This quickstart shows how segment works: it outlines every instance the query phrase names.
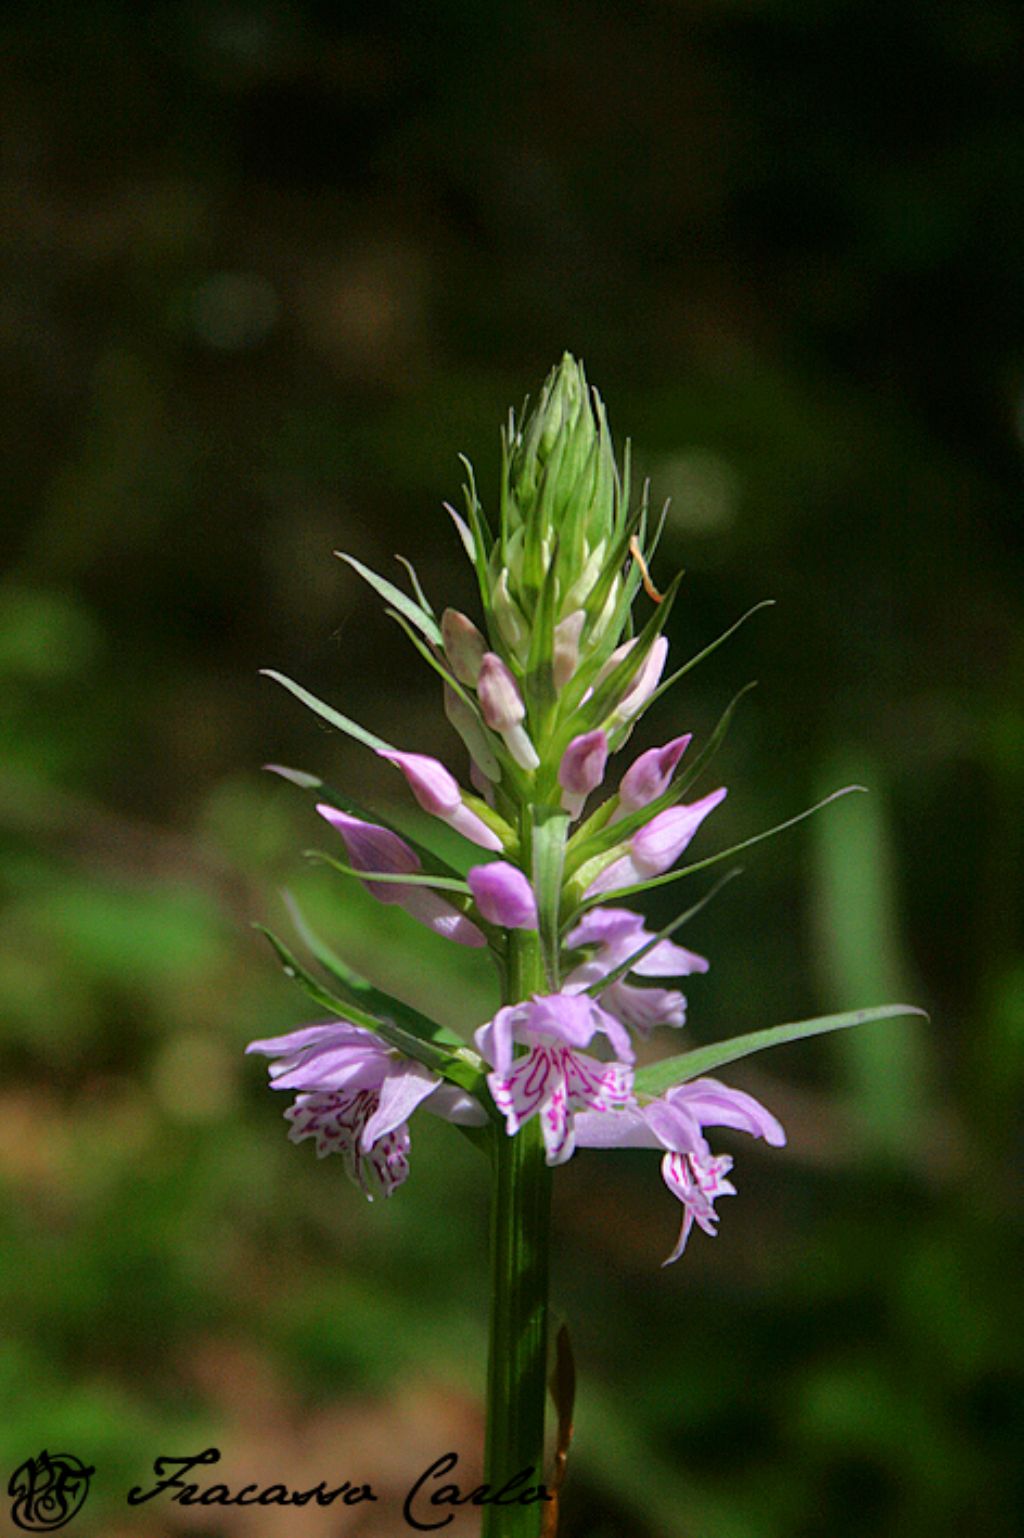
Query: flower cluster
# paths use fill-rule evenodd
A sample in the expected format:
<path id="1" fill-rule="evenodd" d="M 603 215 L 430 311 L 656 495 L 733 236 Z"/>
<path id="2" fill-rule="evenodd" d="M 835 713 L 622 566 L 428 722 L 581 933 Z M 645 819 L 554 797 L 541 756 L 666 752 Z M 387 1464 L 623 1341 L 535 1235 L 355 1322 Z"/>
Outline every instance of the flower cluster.
<path id="1" fill-rule="evenodd" d="M 319 1155 L 337 1151 L 366 1195 L 391 1194 L 408 1173 L 408 1117 L 420 1105 L 450 1119 L 514 1136 L 536 1116 L 549 1165 L 561 1165 L 580 1147 L 647 1147 L 662 1150 L 662 1178 L 683 1207 L 682 1231 L 669 1260 L 681 1254 L 693 1223 L 714 1234 L 717 1196 L 732 1193 L 729 1158 L 711 1153 L 704 1129 L 724 1125 L 781 1145 L 785 1135 L 773 1116 L 749 1096 L 685 1071 L 661 1097 L 644 1092 L 632 1038 L 686 1022 L 686 999 L 678 989 L 647 984 L 707 972 L 705 958 L 645 928 L 644 919 L 618 901 L 666 879 L 726 790 L 686 799 L 710 752 L 688 761 L 688 734 L 639 753 L 609 785 L 609 767 L 667 682 L 668 640 L 663 632 L 677 585 L 657 594 L 646 565 L 657 542 L 644 506 L 631 512 L 600 404 L 576 362 L 567 357 L 551 376 L 532 415 L 507 433 L 499 527 L 490 530 L 470 479 L 465 517 L 449 509 L 479 583 L 482 622 L 449 607 L 437 618 L 414 575 L 412 597 L 348 559 L 385 598 L 444 683 L 444 710 L 469 755 L 467 790 L 437 758 L 385 744 L 283 679 L 286 686 L 397 769 L 418 806 L 467 840 L 467 869 L 457 870 L 308 776 L 279 771 L 318 794 L 317 810 L 345 844 L 345 871 L 381 902 L 395 904 L 446 940 L 491 952 L 507 983 L 513 956 L 533 958 L 533 982 L 505 1002 L 469 1043 L 443 1045 L 428 1023 L 374 989 L 339 999 L 338 1018 L 250 1046 L 271 1057 L 272 1087 L 299 1092 L 288 1113 L 293 1141 L 314 1137 Z M 651 602 L 646 621 L 634 631 L 632 612 L 642 587 Z"/>

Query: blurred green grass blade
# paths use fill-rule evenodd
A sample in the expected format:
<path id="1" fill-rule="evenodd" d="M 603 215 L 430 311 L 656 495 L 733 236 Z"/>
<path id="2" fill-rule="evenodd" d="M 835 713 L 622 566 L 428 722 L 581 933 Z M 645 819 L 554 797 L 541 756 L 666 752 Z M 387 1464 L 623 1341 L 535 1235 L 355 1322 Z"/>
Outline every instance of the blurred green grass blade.
<path id="1" fill-rule="evenodd" d="M 285 891 L 282 896 L 298 934 L 313 956 L 336 981 L 363 1000 L 368 1008 L 378 1015 L 389 1016 L 423 1038 L 459 1048 L 466 1044 L 455 1033 L 397 998 L 378 988 L 345 962 L 326 944 L 309 923 L 292 893 Z"/>
<path id="2" fill-rule="evenodd" d="M 894 870 L 894 840 L 878 765 L 845 756 L 828 762 L 823 775 L 854 771 L 861 782 L 872 787 L 872 794 L 853 798 L 830 818 L 817 821 L 813 834 L 816 943 L 815 953 L 824 1004 L 846 999 L 898 997 L 917 991 L 903 943 Z M 929 1041 L 916 1023 L 898 1032 L 852 1034 L 835 1045 L 840 1070 L 857 1112 L 861 1147 L 885 1154 L 901 1154 L 919 1137 L 929 1077 Z"/>

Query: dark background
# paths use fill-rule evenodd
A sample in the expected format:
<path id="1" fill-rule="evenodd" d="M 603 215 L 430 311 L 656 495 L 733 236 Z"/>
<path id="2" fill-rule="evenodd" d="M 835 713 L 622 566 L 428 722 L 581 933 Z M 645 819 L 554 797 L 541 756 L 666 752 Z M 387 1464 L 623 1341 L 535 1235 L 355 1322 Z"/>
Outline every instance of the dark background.
<path id="1" fill-rule="evenodd" d="M 777 599 L 648 718 L 635 746 L 710 729 L 737 687 L 758 679 L 715 766 L 732 793 L 700 838 L 703 852 L 740 839 L 849 781 L 872 788 L 751 854 L 744 874 L 686 934 L 713 966 L 690 986 L 691 1040 L 904 996 L 932 1015 L 781 1051 L 727 1076 L 766 1098 L 791 1131 L 784 1153 L 726 1137 L 740 1194 L 676 1267 L 660 1270 L 678 1219 L 650 1156 L 582 1154 L 558 1179 L 555 1304 L 572 1329 L 582 1384 L 564 1538 L 1010 1537 L 1021 1508 L 1020 1127 L 1024 1000 L 1019 891 L 1023 749 L 1020 482 L 1024 414 L 1022 20 L 1014 2 L 733 0 L 648 3 L 194 4 L 10 7 L 3 16 L 0 311 L 6 574 L 0 587 L 2 1079 L 0 1085 L 1 1476 L 46 1445 L 100 1466 L 82 1534 L 396 1535 L 407 1481 L 449 1445 L 478 1468 L 486 1301 L 486 1173 L 471 1148 L 427 1116 L 415 1122 L 413 1179 L 387 1208 L 367 1209 L 335 1165 L 294 1147 L 244 1043 L 311 1016 L 248 924 L 287 926 L 277 888 L 298 889 L 330 939 L 387 984 L 469 1031 L 493 1007 L 486 967 L 302 862 L 318 821 L 297 791 L 258 772 L 268 758 L 315 770 L 384 805 L 396 783 L 256 673 L 276 665 L 392 740 L 463 766 L 428 673 L 332 549 L 345 548 L 397 579 L 393 551 L 412 556 L 436 605 L 471 602 L 470 584 L 441 501 L 457 496 L 465 450 L 493 508 L 501 421 L 568 347 L 580 354 L 669 519 L 655 579 L 688 568 L 671 635 L 681 660 L 765 595 Z M 370 1479 L 383 1500 L 343 1513 L 188 1514 L 122 1503 L 156 1457 L 216 1443 L 229 1481 Z"/>

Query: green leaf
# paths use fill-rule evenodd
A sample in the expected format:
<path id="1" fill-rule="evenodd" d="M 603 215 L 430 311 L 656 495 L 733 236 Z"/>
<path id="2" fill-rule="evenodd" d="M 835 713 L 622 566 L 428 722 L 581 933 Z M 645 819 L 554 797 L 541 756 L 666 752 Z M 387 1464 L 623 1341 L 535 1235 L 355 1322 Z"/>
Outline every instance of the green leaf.
<path id="1" fill-rule="evenodd" d="M 443 877 L 423 872 L 405 873 L 357 869 L 322 851 L 310 849 L 303 852 L 306 858 L 325 864 L 345 876 L 354 878 L 362 882 L 376 882 L 401 885 L 420 886 L 457 893 L 467 897 L 471 896 L 471 890 L 467 882 L 457 877 Z"/>
<path id="2" fill-rule="evenodd" d="M 754 605 L 710 644 L 684 664 L 661 683 L 648 699 L 633 721 L 638 720 L 651 706 L 679 680 L 714 652 L 756 613 L 761 610 L 775 605 L 775 599 L 765 599 Z"/>
<path id="3" fill-rule="evenodd" d="M 397 609 L 435 645 L 441 645 L 441 632 L 432 615 L 388 580 L 378 575 L 354 557 L 336 550 L 335 555 L 355 570 L 387 602 Z"/>
<path id="4" fill-rule="evenodd" d="M 274 764 L 269 764 L 264 767 L 342 811 L 387 829 L 408 843 L 422 860 L 424 869 L 449 878 L 460 879 L 458 871 L 429 848 L 418 841 L 379 812 L 369 810 L 360 803 L 315 775 Z"/>
<path id="5" fill-rule="evenodd" d="M 476 563 L 476 545 L 471 531 L 460 513 L 449 503 L 445 501 L 442 505 L 451 518 L 465 552 L 474 567 Z"/>
<path id="6" fill-rule="evenodd" d="M 626 511 L 626 496 L 621 495 L 618 502 L 620 528 L 617 540 L 612 545 L 600 574 L 587 599 L 587 609 L 594 614 L 600 613 L 616 578 L 621 575 L 629 557 L 629 545 L 632 537 L 640 528 L 646 509 L 645 502 L 631 514 Z"/>
<path id="7" fill-rule="evenodd" d="M 394 619 L 404 631 L 411 643 L 443 681 L 478 715 L 476 704 L 450 670 L 412 630 L 401 614 L 389 609 L 385 611 L 389 618 Z"/>
<path id="8" fill-rule="evenodd" d="M 271 669 L 260 669 L 261 674 L 279 683 L 316 714 L 326 721 L 365 746 L 375 750 L 395 751 L 388 743 L 323 702 L 283 674 Z"/>
<path id="9" fill-rule="evenodd" d="M 660 604 L 652 614 L 630 650 L 600 684 L 595 685 L 592 696 L 586 703 L 587 719 L 601 724 L 616 709 L 645 662 L 655 642 L 664 630 L 682 579 L 682 572 L 672 579 Z M 563 727 L 559 737 L 559 748 L 564 747 L 579 728 L 575 709 L 569 720 Z M 632 712 L 629 720 L 634 723 L 639 712 Z"/>
<path id="10" fill-rule="evenodd" d="M 875 1021 L 908 1016 L 929 1018 L 923 1009 L 905 1004 L 890 1004 L 872 1008 L 825 1016 L 755 1031 L 669 1058 L 639 1070 L 634 1077 L 635 1088 L 647 1094 L 659 1094 L 670 1088 L 709 1073 L 720 1067 L 771 1047 Z"/>
<path id="11" fill-rule="evenodd" d="M 528 657 L 526 663 L 525 690 L 531 711 L 531 723 L 538 741 L 547 736 L 547 724 L 556 701 L 552 669 L 553 637 L 557 616 L 558 583 L 556 574 L 560 544 L 556 536 L 550 561 L 539 594 L 533 617 Z"/>
<path id="12" fill-rule="evenodd" d="M 466 1044 L 455 1033 L 399 999 L 377 988 L 335 953 L 312 928 L 293 895 L 283 890 L 282 896 L 299 937 L 322 967 L 349 993 L 355 995 L 377 1015 L 392 1019 L 422 1039 L 459 1048 Z"/>
<path id="13" fill-rule="evenodd" d="M 556 808 L 538 806 L 533 809 L 534 820 L 532 832 L 532 876 L 538 911 L 540 936 L 546 971 L 553 987 L 557 988 L 559 980 L 558 968 L 560 955 L 560 903 L 568 814 Z"/>
<path id="14" fill-rule="evenodd" d="M 474 547 L 471 556 L 474 562 L 481 599 L 485 614 L 489 619 L 491 610 L 491 581 L 489 567 L 489 558 L 494 542 L 477 493 L 473 467 L 466 455 L 459 455 L 460 460 L 466 472 L 467 480 L 463 487 L 468 522 Z"/>
<path id="15" fill-rule="evenodd" d="M 433 608 L 429 601 L 423 588 L 413 563 L 405 557 L 399 554 L 395 557 L 407 572 L 416 598 L 424 612 L 433 620 L 435 617 Z"/>
<path id="16" fill-rule="evenodd" d="M 382 1019 L 335 995 L 314 977 L 271 930 L 262 924 L 255 924 L 256 928 L 266 937 L 279 959 L 286 976 L 296 980 L 313 1001 L 333 1014 L 372 1031 L 403 1054 L 421 1062 L 433 1071 L 486 1100 L 486 1086 L 483 1065 L 475 1052 L 463 1045 L 454 1051 L 422 1038 L 389 1019 Z"/>

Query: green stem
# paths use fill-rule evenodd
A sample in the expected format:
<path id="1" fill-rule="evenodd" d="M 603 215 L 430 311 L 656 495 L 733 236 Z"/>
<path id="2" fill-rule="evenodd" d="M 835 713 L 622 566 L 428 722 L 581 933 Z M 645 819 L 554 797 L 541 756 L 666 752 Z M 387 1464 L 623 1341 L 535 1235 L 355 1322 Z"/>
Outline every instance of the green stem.
<path id="1" fill-rule="evenodd" d="M 551 1180 L 537 1118 L 532 1118 L 513 1138 L 497 1131 L 491 1225 L 491 1325 L 488 1373 L 485 1481 L 496 1491 L 525 1469 L 534 1472 L 517 1487 L 517 1494 L 544 1482 L 544 1432 L 547 1362 L 548 1263 Z M 517 1002 L 546 987 L 538 935 L 514 930 L 509 938 L 508 1002 Z M 485 1506 L 480 1538 L 538 1538 L 546 1502 Z"/>

